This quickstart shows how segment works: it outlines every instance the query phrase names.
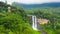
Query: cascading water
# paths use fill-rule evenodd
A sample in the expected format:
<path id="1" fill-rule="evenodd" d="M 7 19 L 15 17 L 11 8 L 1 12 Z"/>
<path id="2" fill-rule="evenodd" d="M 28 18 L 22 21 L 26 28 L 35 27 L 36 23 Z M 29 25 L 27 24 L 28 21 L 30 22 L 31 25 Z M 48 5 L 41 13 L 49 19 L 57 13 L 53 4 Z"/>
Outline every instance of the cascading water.
<path id="1" fill-rule="evenodd" d="M 38 30 L 37 25 L 37 23 L 36 16 L 32 16 L 32 27 L 34 30 Z"/>

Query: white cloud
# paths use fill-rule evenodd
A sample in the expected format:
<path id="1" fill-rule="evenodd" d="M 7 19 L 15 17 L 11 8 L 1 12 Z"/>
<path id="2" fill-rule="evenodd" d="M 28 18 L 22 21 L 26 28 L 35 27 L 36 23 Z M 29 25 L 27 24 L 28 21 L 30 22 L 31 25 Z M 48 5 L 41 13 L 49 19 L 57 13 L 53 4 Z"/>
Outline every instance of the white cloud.
<path id="1" fill-rule="evenodd" d="M 16 2 L 28 4 L 35 4 L 38 3 L 36 4 L 41 3 L 53 2 L 60 2 L 60 0 L 7 0 L 8 4 L 11 4 L 12 2 Z M 6 1 L 4 0 L 0 0 L 1 1 Z"/>

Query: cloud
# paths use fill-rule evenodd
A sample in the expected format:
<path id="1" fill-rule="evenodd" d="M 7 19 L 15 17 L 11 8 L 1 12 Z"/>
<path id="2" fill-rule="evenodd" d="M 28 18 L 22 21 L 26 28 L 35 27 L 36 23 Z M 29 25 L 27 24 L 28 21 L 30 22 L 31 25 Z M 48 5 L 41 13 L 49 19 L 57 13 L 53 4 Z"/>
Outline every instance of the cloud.
<path id="1" fill-rule="evenodd" d="M 60 0 L 7 0 L 8 4 L 11 4 L 12 2 L 16 2 L 28 4 L 37 4 L 42 3 L 53 2 L 60 2 Z M 0 0 L 1 1 L 6 1 L 4 0 Z"/>

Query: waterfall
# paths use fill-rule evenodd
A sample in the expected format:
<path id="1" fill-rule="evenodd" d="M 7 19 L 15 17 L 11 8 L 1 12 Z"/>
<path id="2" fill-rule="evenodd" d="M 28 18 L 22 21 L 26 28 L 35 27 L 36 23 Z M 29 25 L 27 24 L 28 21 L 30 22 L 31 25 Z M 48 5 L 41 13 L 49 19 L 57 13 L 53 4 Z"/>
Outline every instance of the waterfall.
<path id="1" fill-rule="evenodd" d="M 32 16 L 32 27 L 34 30 L 38 30 L 37 25 L 37 23 L 36 16 Z"/>

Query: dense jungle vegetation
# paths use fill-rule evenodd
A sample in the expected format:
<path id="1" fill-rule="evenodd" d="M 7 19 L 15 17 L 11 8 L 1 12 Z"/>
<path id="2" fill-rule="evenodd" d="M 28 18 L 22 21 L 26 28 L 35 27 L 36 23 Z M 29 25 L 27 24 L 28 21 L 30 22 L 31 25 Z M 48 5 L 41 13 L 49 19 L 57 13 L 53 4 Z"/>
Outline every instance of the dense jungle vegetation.
<path id="1" fill-rule="evenodd" d="M 40 32 L 33 30 L 29 23 L 27 16 L 27 14 L 25 13 L 23 8 L 19 8 L 12 6 L 9 5 L 5 3 L 1 2 L 0 3 L 0 34 L 40 34 Z M 9 7 L 11 7 L 11 11 L 9 13 L 8 8 Z"/>
<path id="2" fill-rule="evenodd" d="M 32 8 L 28 10 L 26 10 L 24 11 L 28 14 L 36 15 L 38 19 L 41 18 L 50 20 L 49 21 L 49 23 L 44 25 L 40 25 L 42 24 L 39 25 L 48 33 L 46 34 L 60 34 L 60 8 L 54 8 L 46 7 L 44 8 L 38 8 L 34 9 Z"/>
<path id="3" fill-rule="evenodd" d="M 50 20 L 49 21 L 49 23 L 47 24 L 41 25 L 40 23 L 40 28 L 41 26 L 43 30 L 44 29 L 47 33 L 48 34 L 60 34 L 60 8 L 58 7 L 54 8 L 50 7 L 52 8 L 49 7 L 37 8 L 25 9 L 20 7 L 12 6 L 2 2 L 0 2 L 0 34 L 42 34 L 40 33 L 42 32 L 33 30 L 29 23 L 28 19 L 29 19 L 27 15 L 36 15 L 38 19 L 41 18 Z M 8 8 L 9 7 L 11 7 L 11 11 L 9 13 Z"/>

